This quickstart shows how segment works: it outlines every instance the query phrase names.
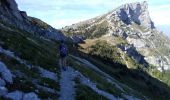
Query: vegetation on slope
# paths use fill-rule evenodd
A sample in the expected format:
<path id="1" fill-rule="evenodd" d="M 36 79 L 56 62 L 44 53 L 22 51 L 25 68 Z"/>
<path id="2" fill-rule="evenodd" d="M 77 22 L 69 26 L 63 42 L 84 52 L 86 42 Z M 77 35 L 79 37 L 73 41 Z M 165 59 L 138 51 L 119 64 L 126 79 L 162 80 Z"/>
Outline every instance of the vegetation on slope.
<path id="1" fill-rule="evenodd" d="M 119 97 L 121 96 L 121 92 L 117 87 L 110 83 L 106 81 L 104 77 L 101 77 L 103 76 L 99 73 L 98 73 L 92 69 L 88 68 L 88 66 L 86 65 L 84 65 L 76 63 L 76 60 L 75 60 L 71 58 L 69 58 L 71 62 L 70 63 L 71 66 L 80 72 L 86 77 L 87 77 L 92 81 L 97 84 L 97 87 L 102 90 L 106 91 L 114 95 L 115 96 Z"/>
<path id="2" fill-rule="evenodd" d="M 78 27 L 74 29 L 75 28 L 70 28 L 66 30 L 63 30 L 63 34 L 64 33 L 68 36 L 80 36 L 78 35 L 83 36 L 87 38 L 96 38 L 100 37 L 106 33 L 107 33 L 108 29 L 107 24 L 109 23 L 107 21 L 103 21 L 103 22 L 97 24 L 91 25 L 93 26 L 86 25 L 78 26 Z"/>
<path id="3" fill-rule="evenodd" d="M 85 48 L 86 50 L 82 50 L 86 52 L 87 51 L 88 54 L 92 56 L 100 58 L 108 62 L 109 62 L 113 63 L 112 62 L 125 65 L 128 65 L 129 68 L 136 68 L 140 66 L 140 65 L 137 64 L 136 61 L 127 55 L 116 46 L 118 45 L 111 45 L 107 42 L 104 40 L 99 40 L 95 41 L 95 43 L 91 45 L 88 46 L 90 47 Z M 125 42 L 121 42 L 119 43 L 123 43 Z"/>
<path id="4" fill-rule="evenodd" d="M 116 57 L 120 57 L 120 52 L 116 51 L 112 52 L 113 51 L 111 48 L 112 46 L 106 44 L 108 43 L 103 42 L 103 45 L 100 40 L 99 44 L 95 45 L 91 46 L 92 48 L 93 46 L 96 48 L 89 50 L 92 52 L 91 55 L 87 55 L 87 54 L 81 52 L 79 53 L 81 57 L 85 58 L 90 61 L 97 66 L 97 67 L 111 76 L 115 78 L 121 83 L 123 83 L 127 85 L 133 89 L 141 93 L 147 97 L 152 100 L 161 100 L 165 99 L 170 98 L 170 88 L 164 83 L 152 77 L 146 72 L 139 69 L 127 69 L 126 65 L 122 62 L 122 59 Z M 134 60 L 130 60 L 135 64 L 132 65 L 136 65 L 136 68 L 140 67 Z M 168 81 L 168 78 L 165 80 Z M 107 46 L 109 47 L 105 47 L 105 45 Z M 115 61 L 113 60 L 114 58 L 115 60 Z M 157 95 L 157 97 L 154 96 Z M 110 56 L 113 55 L 115 56 Z M 85 73 L 84 71 L 83 73 Z M 117 48 L 116 49 L 117 51 Z M 108 53 L 110 54 L 107 54 Z"/>
<path id="5" fill-rule="evenodd" d="M 166 70 L 168 71 L 162 71 L 164 72 L 159 71 L 155 66 L 150 65 L 147 71 L 149 74 L 158 79 L 165 83 L 169 86 L 170 86 L 170 71 Z"/>
<path id="6" fill-rule="evenodd" d="M 18 90 L 22 91 L 26 93 L 30 92 L 34 92 L 38 94 L 38 95 L 41 99 L 45 99 L 50 98 L 55 99 L 58 97 L 58 93 L 49 93 L 37 87 L 36 84 L 38 84 L 45 87 L 48 87 L 55 90 L 55 91 L 59 91 L 59 82 L 55 82 L 52 80 L 47 78 L 43 78 L 39 73 L 38 69 L 36 68 L 39 66 L 43 68 L 52 72 L 57 73 L 58 76 L 59 74 L 59 67 L 57 67 L 58 59 L 58 51 L 57 53 L 58 43 L 56 42 L 43 40 L 38 37 L 35 37 L 29 33 L 25 32 L 7 24 L 1 23 L 6 27 L 0 28 L 0 45 L 3 49 L 8 50 L 14 53 L 14 55 L 24 60 L 27 64 L 31 66 L 31 68 L 28 67 L 17 60 L 16 59 L 6 55 L 7 54 L 0 53 L 0 60 L 6 64 L 7 66 L 15 76 L 13 80 L 14 80 L 14 84 L 7 84 L 7 88 L 8 88 L 10 93 L 11 92 L 17 90 Z"/>
<path id="7" fill-rule="evenodd" d="M 80 84 L 76 86 L 77 91 L 76 89 L 77 95 L 76 96 L 76 100 L 108 100 L 106 98 L 100 95 L 99 95 L 96 93 L 90 88 L 84 85 Z"/>
<path id="8" fill-rule="evenodd" d="M 52 70 L 53 71 L 57 63 L 57 58 L 58 60 L 57 53 L 57 47 L 58 47 L 57 43 L 50 41 L 52 42 L 45 41 L 40 39 L 36 37 L 34 37 L 29 33 L 27 33 L 23 31 L 14 29 L 14 30 L 1 29 L 0 32 L 0 45 L 5 49 L 9 50 L 13 52 L 22 59 L 26 60 L 30 63 L 34 65 L 41 66 Z"/>
<path id="9" fill-rule="evenodd" d="M 51 26 L 37 18 L 33 17 L 29 17 L 29 21 L 34 25 L 36 25 L 42 28 L 46 29 L 50 27 Z"/>
<path id="10" fill-rule="evenodd" d="M 141 70 L 135 69 L 127 69 L 126 66 L 119 64 L 120 65 L 113 63 L 109 63 L 102 59 L 100 59 L 96 57 L 94 57 L 82 55 L 82 56 L 90 61 L 97 66 L 97 67 L 111 76 L 115 78 L 121 83 L 126 84 L 127 86 L 144 95 L 148 98 L 152 100 L 163 100 L 169 98 L 170 98 L 170 88 L 164 83 L 152 77 L 147 73 Z M 138 94 L 134 94 L 138 92 L 136 92 L 130 91 L 126 88 L 123 89 L 130 94 L 133 94 L 138 97 L 140 98 L 142 97 Z M 79 68 L 83 70 L 79 72 L 85 73 L 89 72 L 85 70 L 81 68 Z M 91 74 L 87 74 L 89 78 L 89 76 Z M 92 75 L 93 77 L 96 75 Z M 94 78 L 92 79 L 96 79 L 98 78 Z M 106 90 L 106 91 L 110 92 L 107 90 Z M 157 97 L 154 96 L 157 95 Z M 115 92 L 118 93 L 120 92 Z M 85 68 L 87 68 L 86 66 Z M 114 95 L 116 95 L 115 93 Z"/>

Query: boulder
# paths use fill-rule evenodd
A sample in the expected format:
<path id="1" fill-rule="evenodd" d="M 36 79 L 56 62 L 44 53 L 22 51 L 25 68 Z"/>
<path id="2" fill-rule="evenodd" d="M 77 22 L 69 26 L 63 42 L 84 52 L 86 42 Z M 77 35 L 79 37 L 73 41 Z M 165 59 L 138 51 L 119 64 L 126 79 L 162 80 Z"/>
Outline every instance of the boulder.
<path id="1" fill-rule="evenodd" d="M 6 65 L 2 62 L 0 60 L 0 74 L 5 81 L 11 84 L 13 83 L 12 73 L 11 73 L 9 69 L 7 69 Z"/>
<path id="2" fill-rule="evenodd" d="M 6 95 L 8 93 L 8 89 L 2 86 L 0 86 L 0 97 Z"/>
<path id="3" fill-rule="evenodd" d="M 5 86 L 6 84 L 6 82 L 4 80 L 0 78 L 0 86 Z"/>
<path id="4" fill-rule="evenodd" d="M 39 71 L 42 77 L 48 78 L 52 80 L 57 81 L 57 75 L 56 74 L 52 72 L 47 70 L 40 67 L 39 66 Z"/>
<path id="5" fill-rule="evenodd" d="M 27 19 L 27 13 L 24 11 L 20 11 L 20 13 L 24 19 Z"/>
<path id="6" fill-rule="evenodd" d="M 24 95 L 23 100 L 40 100 L 37 95 L 33 92 L 29 93 L 28 93 Z"/>
<path id="7" fill-rule="evenodd" d="M 6 95 L 5 94 L 5 98 L 12 100 L 22 100 L 23 96 L 23 93 L 19 91 L 16 91 L 9 93 Z"/>

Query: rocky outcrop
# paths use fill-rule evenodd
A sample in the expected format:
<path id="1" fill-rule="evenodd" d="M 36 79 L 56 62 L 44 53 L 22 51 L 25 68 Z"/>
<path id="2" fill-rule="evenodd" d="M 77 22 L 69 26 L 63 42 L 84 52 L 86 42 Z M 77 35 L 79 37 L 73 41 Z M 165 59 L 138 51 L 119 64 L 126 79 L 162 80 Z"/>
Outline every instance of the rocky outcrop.
<path id="1" fill-rule="evenodd" d="M 40 100 L 36 94 L 32 92 L 31 93 L 25 94 L 23 98 L 23 100 Z"/>
<path id="2" fill-rule="evenodd" d="M 15 92 L 8 93 L 5 97 L 5 98 L 13 100 L 15 99 L 16 100 L 21 100 L 23 96 L 23 93 L 19 91 L 13 91 Z"/>
<path id="3" fill-rule="evenodd" d="M 24 20 L 23 19 L 18 8 L 18 7 L 17 3 L 13 0 L 0 0 L 0 6 L 1 4 L 0 9 L 1 14 L 10 16 L 11 17 L 15 17 L 20 20 Z"/>
<path id="4" fill-rule="evenodd" d="M 57 75 L 54 73 L 40 67 L 38 68 L 40 73 L 42 77 L 51 79 L 52 80 L 57 81 Z"/>
<path id="5" fill-rule="evenodd" d="M 122 6 L 117 9 L 116 8 L 116 13 L 121 20 L 125 23 L 127 24 L 131 24 L 133 22 L 148 28 L 154 28 L 154 25 L 152 21 L 151 20 L 150 15 L 149 17 L 148 5 L 146 1 L 145 1 L 141 3 L 137 2 L 139 3 L 136 3 L 126 4 Z"/>
<path id="6" fill-rule="evenodd" d="M 0 3 L 1 7 L 0 5 L 0 19 L 1 19 L 0 21 L 16 27 L 20 29 L 28 32 L 32 34 L 37 36 L 41 36 L 45 38 L 56 40 L 61 40 L 61 39 L 65 40 L 66 38 L 60 31 L 55 29 L 49 25 L 45 28 L 36 24 L 30 20 L 29 19 L 29 18 L 26 13 L 27 12 L 21 11 L 19 10 L 17 5 L 15 1 L 16 0 L 1 0 Z M 38 21 L 37 19 L 36 21 Z"/>
<path id="7" fill-rule="evenodd" d="M 0 86 L 0 97 L 6 95 L 8 93 L 8 89 L 6 87 Z"/>
<path id="8" fill-rule="evenodd" d="M 32 92 L 30 93 L 26 93 L 26 94 L 20 91 L 16 91 L 9 93 L 4 96 L 6 99 L 15 100 L 40 100 L 36 94 Z"/>
<path id="9" fill-rule="evenodd" d="M 146 62 L 146 59 L 145 61 L 144 56 L 139 53 L 134 46 L 135 45 L 126 45 L 128 46 L 124 45 L 119 45 L 121 46 L 117 46 L 129 56 L 135 60 L 137 60 L 135 61 L 146 66 L 147 67 L 148 66 L 148 62 Z"/>
<path id="10" fill-rule="evenodd" d="M 6 82 L 4 80 L 0 78 L 0 86 L 5 86 L 6 84 Z"/>

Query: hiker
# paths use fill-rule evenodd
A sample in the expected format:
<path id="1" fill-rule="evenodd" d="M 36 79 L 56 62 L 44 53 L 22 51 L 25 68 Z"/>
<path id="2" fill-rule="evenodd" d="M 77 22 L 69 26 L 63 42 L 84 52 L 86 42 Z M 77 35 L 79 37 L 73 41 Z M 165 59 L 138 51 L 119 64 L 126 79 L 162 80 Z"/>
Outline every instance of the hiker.
<path id="1" fill-rule="evenodd" d="M 66 58 L 68 54 L 68 49 L 63 40 L 62 40 L 59 47 L 60 55 L 60 66 L 65 72 L 66 70 L 66 65 L 67 67 L 66 62 Z"/>

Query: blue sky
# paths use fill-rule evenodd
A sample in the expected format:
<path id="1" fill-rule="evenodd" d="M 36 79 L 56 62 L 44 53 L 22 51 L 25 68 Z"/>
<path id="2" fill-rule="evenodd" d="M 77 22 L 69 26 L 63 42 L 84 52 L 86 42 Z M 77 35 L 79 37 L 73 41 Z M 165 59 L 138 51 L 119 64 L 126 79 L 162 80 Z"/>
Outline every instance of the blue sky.
<path id="1" fill-rule="evenodd" d="M 70 25 L 78 22 L 104 14 L 123 4 L 128 3 L 139 1 L 138 2 L 144 1 L 142 0 L 16 0 L 18 4 L 20 10 L 22 10 L 26 11 L 29 16 L 37 17 L 38 18 L 46 22 L 56 28 L 60 28 L 66 26 L 66 25 Z M 155 24 L 160 30 L 164 31 L 170 35 L 170 0 L 147 0 L 149 5 L 149 7 L 150 15 Z"/>

